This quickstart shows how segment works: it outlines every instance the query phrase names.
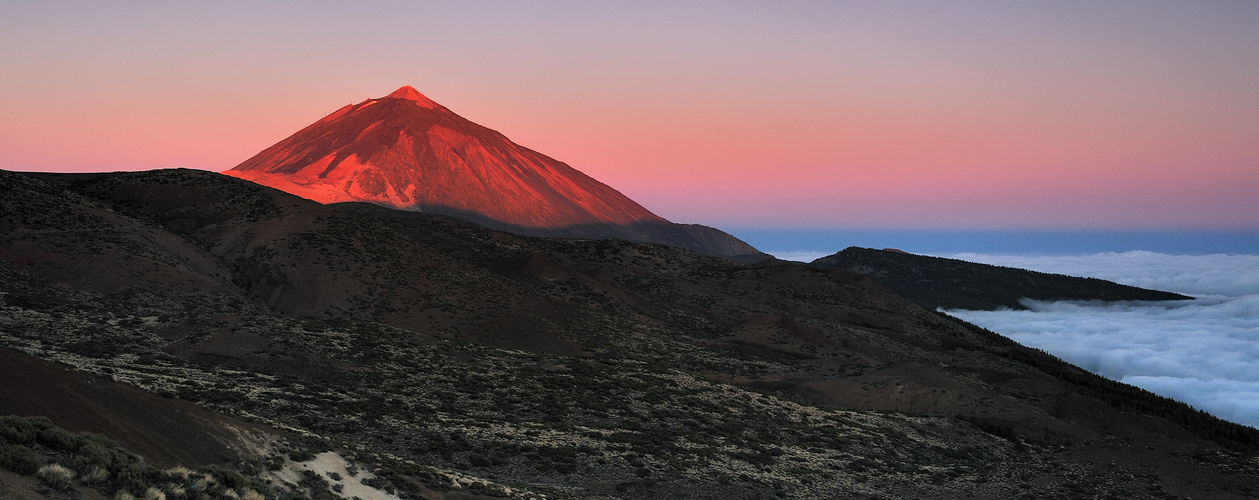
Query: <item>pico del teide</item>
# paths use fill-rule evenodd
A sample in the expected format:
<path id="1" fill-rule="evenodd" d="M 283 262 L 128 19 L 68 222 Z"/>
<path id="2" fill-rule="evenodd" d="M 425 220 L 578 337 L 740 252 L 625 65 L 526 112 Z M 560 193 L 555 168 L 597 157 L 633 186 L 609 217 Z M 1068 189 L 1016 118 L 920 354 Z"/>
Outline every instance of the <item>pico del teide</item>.
<path id="1" fill-rule="evenodd" d="M 586 238 L 613 238 L 661 243 L 726 257 L 752 261 L 768 256 L 721 230 L 694 224 L 675 224 L 655 214 L 614 189 L 557 160 L 517 144 L 501 134 L 463 118 L 407 85 L 386 96 L 347 105 L 224 173 L 322 203 L 366 202 L 398 209 L 452 215 L 500 229 L 529 235 Z"/>
<path id="2" fill-rule="evenodd" d="M 664 220 L 614 189 L 561 162 L 516 144 L 498 132 L 474 123 L 454 113 L 407 85 L 382 98 L 370 99 L 340 109 L 224 173 L 324 203 L 362 201 L 405 210 L 471 212 L 503 223 L 530 228 L 558 228 L 591 224 L 623 224 Z"/>

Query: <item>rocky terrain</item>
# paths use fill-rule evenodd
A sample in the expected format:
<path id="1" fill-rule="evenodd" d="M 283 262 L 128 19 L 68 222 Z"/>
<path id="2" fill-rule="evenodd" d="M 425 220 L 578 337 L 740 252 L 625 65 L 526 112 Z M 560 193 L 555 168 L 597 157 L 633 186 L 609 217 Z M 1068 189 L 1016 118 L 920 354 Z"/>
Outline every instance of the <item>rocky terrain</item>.
<path id="1" fill-rule="evenodd" d="M 168 498 L 244 498 L 245 488 L 262 497 L 322 497 L 484 498 L 1247 498 L 1259 489 L 1259 431 L 1222 421 L 1176 402 L 1084 372 L 1053 357 L 908 301 L 869 277 L 845 268 L 767 260 L 750 265 L 654 243 L 536 238 L 494 231 L 462 220 L 359 203 L 323 205 L 220 174 L 183 170 L 105 174 L 0 174 L 0 344 L 17 351 L 6 354 L 57 379 L 40 393 L 97 384 L 156 408 L 152 415 L 184 414 L 210 429 L 248 429 L 250 447 L 207 429 L 204 454 L 175 456 L 156 424 L 85 396 L 42 402 L 6 375 L 3 412 L 47 418 L 70 433 L 99 432 L 154 466 L 129 483 L 105 467 L 108 480 L 86 481 L 94 465 L 46 440 L 3 437 L 4 453 L 32 453 L 37 467 L 65 462 L 81 495 L 146 495 L 153 487 Z M 0 474 L 0 490 L 61 492 L 28 467 Z M 173 476 L 214 476 L 234 487 L 196 491 Z"/>

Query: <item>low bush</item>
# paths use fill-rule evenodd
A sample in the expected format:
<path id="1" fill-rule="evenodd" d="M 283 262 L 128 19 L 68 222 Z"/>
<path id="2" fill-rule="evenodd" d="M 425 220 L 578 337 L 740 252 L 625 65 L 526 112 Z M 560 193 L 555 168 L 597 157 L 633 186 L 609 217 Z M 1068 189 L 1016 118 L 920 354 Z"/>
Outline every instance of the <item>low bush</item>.
<path id="1" fill-rule="evenodd" d="M 79 457 L 76 460 L 76 468 L 82 471 L 88 469 L 93 466 L 107 470 L 113 467 L 114 460 L 113 454 L 106 449 L 96 445 L 90 444 L 79 449 L 78 453 Z"/>
<path id="2" fill-rule="evenodd" d="M 251 489 L 246 489 L 240 496 L 240 500 L 265 500 L 265 496 L 258 492 Z"/>
<path id="3" fill-rule="evenodd" d="M 45 428 L 38 433 L 39 442 L 51 449 L 70 452 L 77 452 L 84 442 L 82 438 L 76 434 L 58 427 Z"/>
<path id="4" fill-rule="evenodd" d="M 237 471 L 217 466 L 212 466 L 200 469 L 200 471 L 213 475 L 218 482 L 231 489 L 239 489 L 251 487 L 251 481 Z"/>
<path id="5" fill-rule="evenodd" d="M 144 469 L 139 464 L 130 464 L 120 468 L 116 474 L 115 481 L 115 485 L 121 489 L 134 492 L 137 491 L 144 491 L 147 486 Z"/>
<path id="6" fill-rule="evenodd" d="M 74 489 L 75 483 L 75 474 L 67 468 L 58 464 L 49 464 L 41 468 L 37 471 L 36 475 L 42 484 L 55 491 L 62 492 L 68 492 Z"/>
<path id="7" fill-rule="evenodd" d="M 315 455 L 309 451 L 304 449 L 294 450 L 289 453 L 289 459 L 295 462 L 303 462 L 313 460 L 315 457 Z"/>
<path id="8" fill-rule="evenodd" d="M 84 484 L 92 485 L 101 484 L 109 479 L 109 472 L 105 469 L 97 466 L 93 466 L 79 477 Z"/>
<path id="9" fill-rule="evenodd" d="M 38 430 L 31 419 L 15 416 L 0 416 L 0 438 L 11 443 L 25 445 L 29 445 L 33 444 L 37 436 Z"/>
<path id="10" fill-rule="evenodd" d="M 26 446 L 19 444 L 5 446 L 0 452 L 0 467 L 22 475 L 27 475 L 35 473 L 39 470 L 39 463 L 37 457 L 33 451 Z"/>

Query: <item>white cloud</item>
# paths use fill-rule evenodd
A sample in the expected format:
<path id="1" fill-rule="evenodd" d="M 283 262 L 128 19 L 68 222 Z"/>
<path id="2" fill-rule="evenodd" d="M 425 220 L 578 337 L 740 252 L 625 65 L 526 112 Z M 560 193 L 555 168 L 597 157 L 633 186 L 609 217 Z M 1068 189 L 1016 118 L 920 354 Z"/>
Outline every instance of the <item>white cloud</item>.
<path id="1" fill-rule="evenodd" d="M 835 252 L 799 251 L 784 251 L 773 250 L 765 252 L 779 259 L 787 261 L 807 262 L 811 262 L 816 259 L 834 254 Z"/>
<path id="2" fill-rule="evenodd" d="M 1173 377 L 1134 376 L 1127 377 L 1122 381 L 1180 401 L 1199 401 L 1193 406 L 1203 409 L 1209 409 L 1210 413 L 1230 421 L 1256 426 L 1255 415 L 1259 414 L 1259 393 L 1255 384 L 1226 379 L 1199 380 Z"/>
<path id="3" fill-rule="evenodd" d="M 1008 336 L 1025 345 L 1041 348 L 1085 369 L 1174 398 L 1234 422 L 1259 427 L 1259 256 L 1245 255 L 1178 256 L 1145 252 L 1127 252 L 1077 256 L 1053 256 L 954 254 L 948 257 L 1055 273 L 1097 277 L 1133 285 L 1193 294 L 1198 300 L 1160 303 L 1122 303 L 1118 304 L 1026 302 L 1030 311 L 948 311 L 954 315 Z"/>

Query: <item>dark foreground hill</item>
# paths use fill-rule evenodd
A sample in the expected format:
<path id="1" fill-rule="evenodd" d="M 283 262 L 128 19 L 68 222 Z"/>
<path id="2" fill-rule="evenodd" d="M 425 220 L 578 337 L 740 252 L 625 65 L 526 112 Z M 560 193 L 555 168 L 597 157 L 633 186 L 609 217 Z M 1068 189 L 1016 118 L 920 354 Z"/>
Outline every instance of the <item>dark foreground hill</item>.
<path id="1" fill-rule="evenodd" d="M 946 309 L 994 310 L 999 308 L 1026 309 L 1022 299 L 1042 301 L 1142 301 L 1193 300 L 1188 296 L 1118 284 L 1110 281 L 1037 272 L 1014 268 L 975 263 L 960 260 L 911 254 L 900 251 L 850 247 L 838 253 L 815 260 L 811 265 L 852 270 L 868 276 L 896 293 L 929 310 Z"/>
<path id="2" fill-rule="evenodd" d="M 215 173 L 172 170 L 116 174 L 26 175 L 0 171 L 0 344 L 243 420 L 266 423 L 304 436 L 303 446 L 353 457 L 374 479 L 321 476 L 327 495 L 367 482 L 405 497 L 450 498 L 471 494 L 527 498 L 544 492 L 550 498 L 1005 498 L 1148 497 L 1245 498 L 1258 488 L 1257 433 L 1141 390 L 1095 376 L 998 335 L 924 309 L 851 270 L 773 261 L 749 265 L 656 244 L 532 238 L 497 232 L 456 219 L 360 204 L 322 205 Z M 273 491 L 316 491 L 315 482 L 262 475 Z M 286 467 L 323 461 L 295 452 L 280 460 Z"/>

